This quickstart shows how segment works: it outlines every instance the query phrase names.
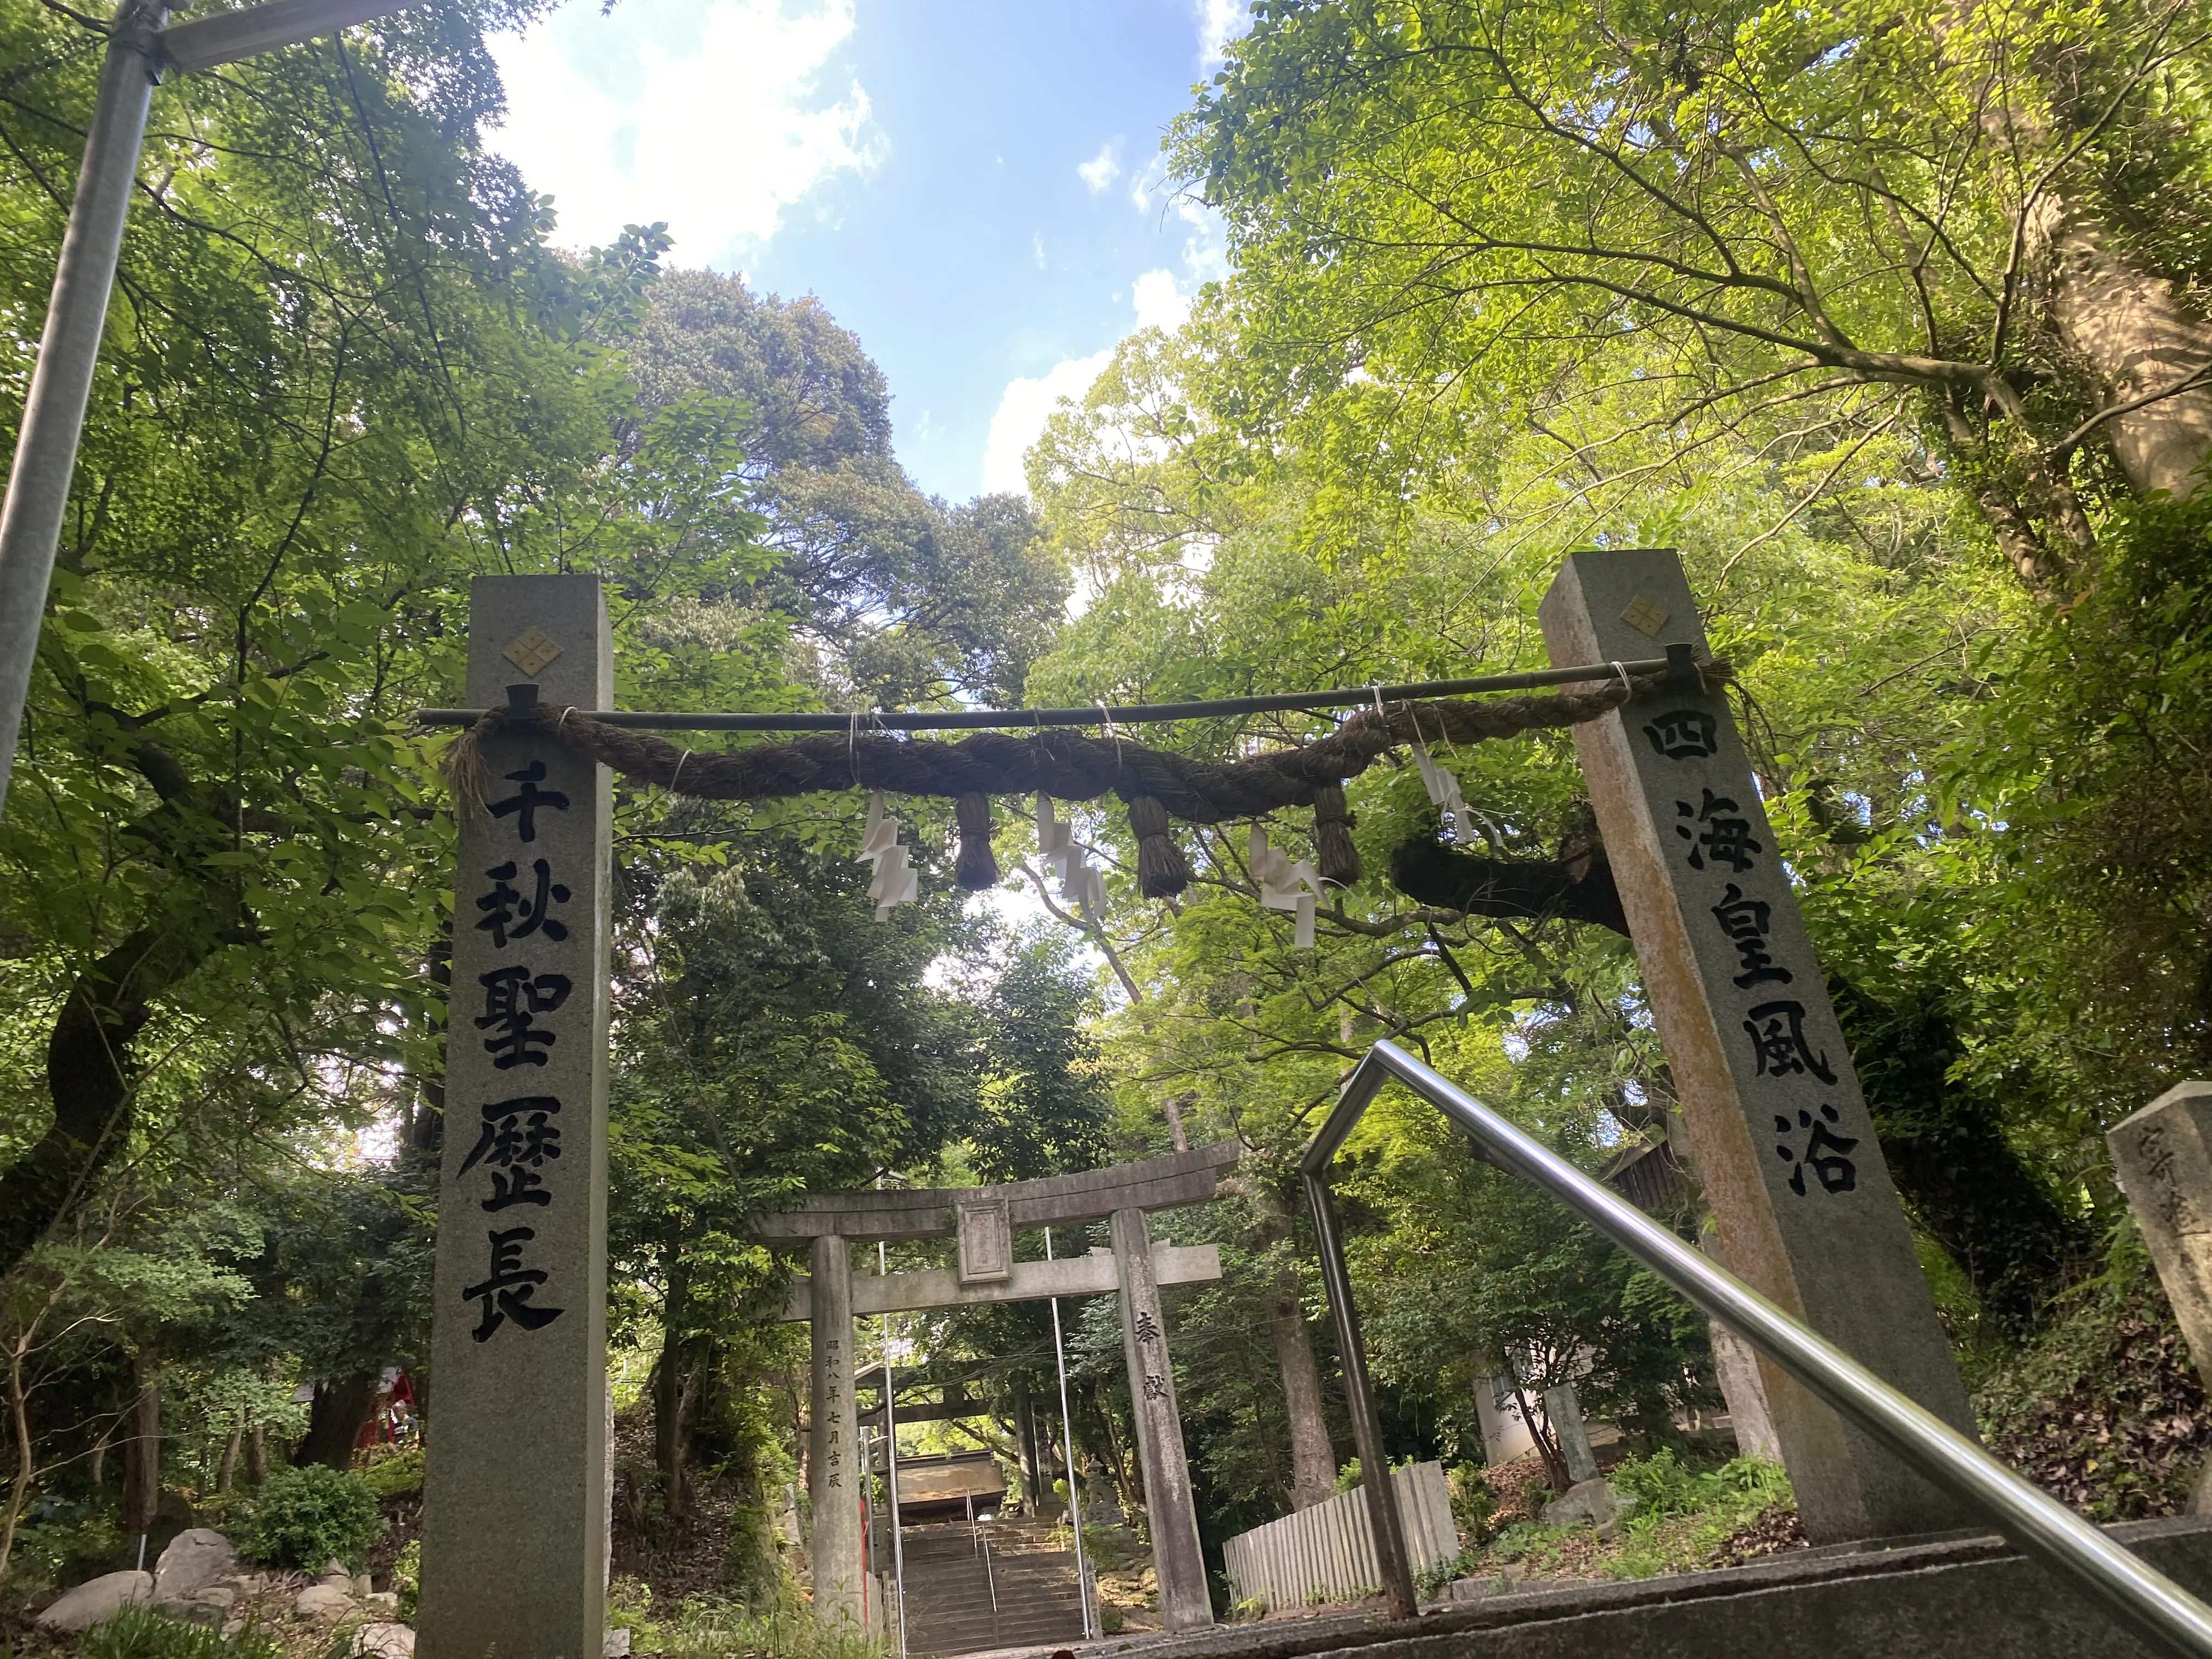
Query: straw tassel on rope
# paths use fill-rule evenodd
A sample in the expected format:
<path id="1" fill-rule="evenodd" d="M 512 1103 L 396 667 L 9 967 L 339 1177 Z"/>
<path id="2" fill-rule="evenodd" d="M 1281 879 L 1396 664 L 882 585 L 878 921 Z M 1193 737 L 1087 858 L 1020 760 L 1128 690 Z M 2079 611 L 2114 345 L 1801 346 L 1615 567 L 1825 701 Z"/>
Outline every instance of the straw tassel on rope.
<path id="1" fill-rule="evenodd" d="M 964 890 L 981 892 L 995 887 L 1001 877 L 992 850 L 992 800 L 987 793 L 971 791 L 957 795 L 953 806 L 959 839 L 954 869 L 956 881 Z"/>
<path id="2" fill-rule="evenodd" d="M 1314 838 L 1318 871 L 1324 882 L 1347 889 L 1361 880 L 1363 866 L 1351 832 L 1355 823 L 1340 783 L 1318 787 L 1314 796 Z"/>
<path id="3" fill-rule="evenodd" d="M 1130 826 L 1137 843 L 1137 866 L 1139 890 L 1147 898 L 1165 898 L 1179 895 L 1188 888 L 1193 878 L 1183 851 L 1171 834 L 1170 816 L 1164 805 L 1156 797 L 1148 794 L 1133 796 L 1127 801 Z"/>

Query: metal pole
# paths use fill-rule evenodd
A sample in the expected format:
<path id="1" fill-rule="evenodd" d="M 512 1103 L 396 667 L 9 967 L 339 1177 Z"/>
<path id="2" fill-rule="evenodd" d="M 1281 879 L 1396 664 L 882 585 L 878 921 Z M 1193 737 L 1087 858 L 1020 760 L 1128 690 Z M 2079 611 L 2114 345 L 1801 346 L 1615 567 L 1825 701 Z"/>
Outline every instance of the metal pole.
<path id="1" fill-rule="evenodd" d="M 1480 1158 L 1558 1196 L 1591 1225 L 1915 1467 L 1995 1524 L 2007 1539 L 2103 1604 L 2155 1650 L 2212 1659 L 2212 1607 L 2150 1565 L 1662 1226 L 1419 1060 L 1389 1042 L 1378 1042 L 1354 1070 L 1333 1114 L 1308 1146 L 1301 1164 L 1321 1237 L 1324 1279 L 1337 1322 L 1348 1385 L 1359 1350 L 1339 1231 L 1327 1197 L 1328 1165 L 1382 1084 L 1395 1078 L 1429 1101 L 1469 1137 Z"/>
<path id="2" fill-rule="evenodd" d="M 869 1597 L 874 1577 L 872 1483 L 872 1469 L 869 1449 L 871 1436 L 864 1427 L 860 1435 L 859 1450 L 861 1462 L 863 1521 L 864 1524 L 862 1560 L 863 1629 L 867 1628 Z"/>
<path id="3" fill-rule="evenodd" d="M 113 17 L 82 160 L 0 516 L 0 811 L 3 809 L 55 557 L 71 488 L 75 463 L 155 77 L 156 34 L 167 9 L 161 0 L 123 0 Z"/>
<path id="4" fill-rule="evenodd" d="M 1070 1516 L 1079 1582 L 1079 1600 L 1085 1640 L 1095 1639 L 1100 1632 L 1095 1626 L 1090 1582 L 1081 1529 L 1081 1513 L 1059 1302 L 1055 1297 L 1050 1302 L 1068 1477 Z M 1054 1260 L 1052 1231 L 1048 1226 L 1044 1230 L 1048 1261 Z"/>
<path id="5" fill-rule="evenodd" d="M 1392 1481 L 1376 1401 L 1366 1364 L 1332 1194 L 1324 1176 L 1307 1171 L 1304 1177 L 1326 1288 L 1336 1328 L 1346 1399 L 1361 1463 L 1361 1486 L 1366 1493 L 1378 1567 L 1391 1619 L 1411 1620 L 1419 1613 L 1397 1498 Z"/>
<path id="6" fill-rule="evenodd" d="M 880 1318 L 883 1348 L 884 1437 L 886 1462 L 888 1522 L 894 1555 L 898 1659 L 907 1659 L 902 1542 L 900 1528 L 890 1316 L 887 1311 Z M 887 1258 L 884 1243 L 878 1241 L 878 1277 L 887 1275 Z"/>

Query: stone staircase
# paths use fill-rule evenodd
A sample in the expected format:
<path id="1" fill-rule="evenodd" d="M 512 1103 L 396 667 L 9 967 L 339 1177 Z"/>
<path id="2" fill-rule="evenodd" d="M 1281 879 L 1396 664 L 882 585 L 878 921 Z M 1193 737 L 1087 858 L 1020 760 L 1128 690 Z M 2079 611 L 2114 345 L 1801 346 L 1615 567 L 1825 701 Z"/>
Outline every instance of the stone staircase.
<path id="1" fill-rule="evenodd" d="M 909 1659 L 929 1659 L 1000 1650 L 1071 1645 L 1081 1640 L 1082 1620 L 1073 1552 L 1054 1545 L 1048 1526 L 1038 1520 L 1016 1517 L 969 1525 L 963 1522 L 911 1526 L 902 1530 Z"/>

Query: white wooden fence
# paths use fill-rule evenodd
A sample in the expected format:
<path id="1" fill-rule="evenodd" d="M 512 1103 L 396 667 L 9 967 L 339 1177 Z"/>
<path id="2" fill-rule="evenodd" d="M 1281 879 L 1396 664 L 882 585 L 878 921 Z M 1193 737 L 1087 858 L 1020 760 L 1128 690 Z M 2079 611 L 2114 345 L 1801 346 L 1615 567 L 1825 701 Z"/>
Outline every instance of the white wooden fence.
<path id="1" fill-rule="evenodd" d="M 1380 1581 L 1366 1492 L 1358 1488 L 1226 1540 L 1224 1550 L 1226 1571 L 1237 1600 L 1261 1599 L 1271 1610 L 1377 1589 Z M 1416 1575 L 1455 1559 L 1460 1549 L 1442 1466 L 1434 1461 L 1392 1470 L 1391 1475 L 1402 1519 L 1412 1571 Z"/>

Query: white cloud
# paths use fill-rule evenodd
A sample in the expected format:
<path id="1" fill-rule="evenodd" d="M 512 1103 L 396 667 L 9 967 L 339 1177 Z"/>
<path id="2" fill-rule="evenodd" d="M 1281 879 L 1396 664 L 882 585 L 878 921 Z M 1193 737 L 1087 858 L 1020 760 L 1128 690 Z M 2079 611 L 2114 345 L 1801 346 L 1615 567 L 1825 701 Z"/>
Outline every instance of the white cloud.
<path id="1" fill-rule="evenodd" d="M 856 81 L 838 91 L 821 87 L 831 58 L 854 31 L 853 0 L 628 0 L 608 16 L 592 5 L 566 8 L 525 33 L 493 41 L 507 91 L 509 114 L 488 138 L 490 147 L 518 164 L 532 187 L 555 196 L 562 243 L 577 246 L 609 242 L 624 223 L 667 221 L 684 263 L 732 264 L 744 247 L 772 236 L 785 211 L 836 173 L 870 168 L 882 155 L 883 138 L 870 131 L 868 96 Z"/>
<path id="2" fill-rule="evenodd" d="M 1033 233 L 1033 253 L 1036 268 L 1040 270 L 1045 270 L 1047 265 L 1047 258 L 1045 247 L 1041 233 Z"/>
<path id="3" fill-rule="evenodd" d="M 1079 403 L 1113 358 L 1110 348 L 1086 356 L 1062 361 L 1039 377 L 1018 377 L 1008 383 L 988 430 L 982 468 L 984 492 L 1026 493 L 1025 458 L 1062 398 Z M 1191 302 L 1171 272 L 1164 269 L 1145 272 L 1133 284 L 1130 295 L 1134 313 L 1133 329 L 1156 327 L 1172 331 L 1188 320 Z"/>
<path id="4" fill-rule="evenodd" d="M 1062 361 L 1040 377 L 1015 379 L 1008 382 L 988 431 L 982 468 L 985 493 L 1027 493 L 1024 458 L 1062 398 L 1079 402 L 1113 356 L 1110 348 L 1085 357 Z"/>
<path id="5" fill-rule="evenodd" d="M 1093 195 L 1104 191 L 1121 173 L 1117 154 L 1121 141 L 1118 137 L 1104 143 L 1096 156 L 1088 161 L 1079 165 L 1075 170 Z"/>
<path id="6" fill-rule="evenodd" d="M 1180 291 L 1173 273 L 1163 269 L 1143 273 L 1133 285 L 1132 297 L 1136 313 L 1137 328 L 1157 327 L 1172 332 L 1188 321 L 1191 305 L 1191 298 Z"/>
<path id="7" fill-rule="evenodd" d="M 1249 27 L 1250 15 L 1244 0 L 1194 0 L 1194 19 L 1198 31 L 1200 64 L 1208 70 L 1218 69 L 1224 61 L 1227 43 L 1244 33 Z"/>

